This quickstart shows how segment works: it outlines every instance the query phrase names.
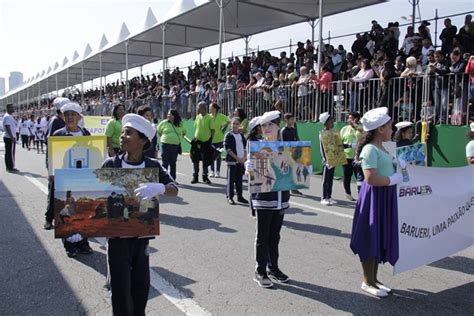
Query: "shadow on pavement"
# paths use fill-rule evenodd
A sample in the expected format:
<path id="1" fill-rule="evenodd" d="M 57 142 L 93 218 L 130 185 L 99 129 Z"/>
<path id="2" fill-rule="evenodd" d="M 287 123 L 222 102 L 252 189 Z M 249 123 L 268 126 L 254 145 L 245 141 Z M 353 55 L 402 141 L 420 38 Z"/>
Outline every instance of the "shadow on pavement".
<path id="1" fill-rule="evenodd" d="M 448 257 L 434 262 L 428 265 L 429 266 L 449 270 L 465 273 L 470 275 L 474 275 L 474 259 L 469 258 L 460 256 L 454 256 L 452 257 Z"/>
<path id="2" fill-rule="evenodd" d="M 5 186 L 3 182 L 0 182 L 0 204 L 3 205 L 2 219 L 0 223 L 0 247 L 0 261 L 1 270 L 0 277 L 0 315 L 26 314 L 37 315 L 47 315 L 56 314 L 61 315 L 86 314 L 86 311 L 57 266 L 39 240 L 40 237 L 35 234 L 11 193 Z"/>
<path id="3" fill-rule="evenodd" d="M 160 221 L 162 224 L 184 229 L 200 231 L 207 230 L 214 230 L 225 233 L 236 233 L 237 231 L 233 229 L 221 226 L 222 224 L 218 222 L 202 218 L 197 218 L 186 216 L 187 217 L 182 217 L 160 213 Z"/>
<path id="4" fill-rule="evenodd" d="M 196 281 L 183 276 L 172 272 L 164 268 L 155 266 L 150 268 L 157 273 L 168 282 L 171 286 L 175 288 L 188 297 L 191 298 L 194 296 L 194 293 L 189 289 L 185 286 L 196 283 Z M 183 297 L 176 297 L 180 299 Z"/>
<path id="5" fill-rule="evenodd" d="M 285 214 L 299 214 L 307 216 L 318 216 L 318 214 L 317 213 L 305 211 L 305 210 L 300 208 L 294 207 L 293 208 L 290 204 L 290 208 L 289 208 L 285 210 Z"/>
<path id="6" fill-rule="evenodd" d="M 288 228 L 291 229 L 296 230 L 323 235 L 339 237 L 347 238 L 351 239 L 351 234 L 346 233 L 342 233 L 341 230 L 323 226 L 311 224 L 307 224 L 292 222 L 285 219 L 283 225 Z"/>

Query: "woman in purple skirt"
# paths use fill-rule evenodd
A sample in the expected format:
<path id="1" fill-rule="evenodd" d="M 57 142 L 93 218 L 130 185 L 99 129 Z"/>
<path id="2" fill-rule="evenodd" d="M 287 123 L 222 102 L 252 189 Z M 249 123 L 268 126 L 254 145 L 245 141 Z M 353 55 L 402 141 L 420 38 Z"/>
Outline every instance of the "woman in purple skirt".
<path id="1" fill-rule="evenodd" d="M 396 185 L 402 182 L 402 175 L 396 172 L 392 157 L 383 147 L 383 142 L 391 140 L 392 132 L 392 121 L 385 106 L 368 111 L 361 120 L 365 132 L 359 144 L 356 155 L 360 158 L 365 178 L 361 188 L 354 215 L 351 241 L 350 246 L 354 253 L 359 255 L 362 265 L 364 278 L 361 289 L 369 294 L 380 297 L 386 297 L 391 290 L 377 279 L 378 264 L 387 262 L 394 265 L 398 259 L 399 254 L 398 243 L 398 223 L 397 192 Z"/>

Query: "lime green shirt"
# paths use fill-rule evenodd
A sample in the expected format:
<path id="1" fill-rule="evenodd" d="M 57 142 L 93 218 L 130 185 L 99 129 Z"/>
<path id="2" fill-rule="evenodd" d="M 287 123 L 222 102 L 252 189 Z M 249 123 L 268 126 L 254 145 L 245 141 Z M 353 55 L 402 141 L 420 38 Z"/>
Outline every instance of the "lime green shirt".
<path id="1" fill-rule="evenodd" d="M 224 134 L 223 129 L 229 124 L 230 120 L 227 116 L 221 113 L 217 113 L 216 117 L 211 114 L 210 115 L 212 119 L 212 125 L 215 132 L 213 138 L 212 143 L 219 143 L 224 141 Z"/>
<path id="2" fill-rule="evenodd" d="M 168 120 L 164 120 L 159 123 L 159 124 L 157 128 L 157 131 L 160 136 L 160 142 L 166 144 L 180 145 L 182 137 L 186 135 L 186 130 L 185 128 L 182 124 L 179 126 L 172 125 L 174 124 Z"/>
<path id="3" fill-rule="evenodd" d="M 349 145 L 350 147 L 344 149 L 345 155 L 347 159 L 353 159 L 355 155 L 355 149 L 350 146 L 354 143 L 356 143 L 360 140 L 361 136 L 361 132 L 357 129 L 356 129 L 349 125 L 346 125 L 348 126 L 344 126 L 340 131 L 340 134 L 341 140 L 344 145 Z"/>
<path id="4" fill-rule="evenodd" d="M 242 130 L 244 134 L 247 134 L 248 130 L 248 126 L 249 122 L 247 118 L 245 118 L 241 123 L 240 125 Z"/>
<path id="5" fill-rule="evenodd" d="M 120 146 L 120 138 L 122 126 L 122 124 L 121 120 L 112 119 L 107 123 L 106 128 L 105 135 L 112 138 L 112 144 L 113 148 L 119 148 Z"/>
<path id="6" fill-rule="evenodd" d="M 474 157 L 474 140 L 471 140 L 466 146 L 466 158 L 473 157 Z"/>
<path id="7" fill-rule="evenodd" d="M 394 169 L 393 159 L 389 153 L 384 150 L 380 149 L 375 146 L 371 144 L 365 145 L 360 154 L 360 158 L 362 162 L 362 169 L 377 169 L 379 175 L 385 176 L 389 177 L 395 173 L 395 167 Z"/>
<path id="8" fill-rule="evenodd" d="M 202 141 L 208 141 L 211 137 L 211 130 L 213 130 L 213 125 L 211 116 L 208 114 L 204 115 L 198 114 L 196 117 L 194 124 L 195 130 L 195 132 L 194 136 L 197 140 Z"/>

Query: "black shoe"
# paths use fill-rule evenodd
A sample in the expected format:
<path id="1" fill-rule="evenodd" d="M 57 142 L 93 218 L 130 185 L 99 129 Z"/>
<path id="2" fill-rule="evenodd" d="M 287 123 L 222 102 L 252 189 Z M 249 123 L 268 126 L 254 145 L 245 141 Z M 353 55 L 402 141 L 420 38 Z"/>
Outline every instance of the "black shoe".
<path id="1" fill-rule="evenodd" d="M 253 279 L 260 287 L 265 288 L 271 288 L 273 285 L 267 274 L 268 273 L 261 274 L 256 271 L 255 272 L 254 279 Z"/>
<path id="2" fill-rule="evenodd" d="M 289 281 L 289 277 L 285 274 L 279 269 L 278 268 L 274 270 L 268 270 L 267 273 L 269 278 L 275 282 L 280 283 L 286 283 Z"/>
<path id="3" fill-rule="evenodd" d="M 45 230 L 49 230 L 53 229 L 53 227 L 52 222 L 46 221 L 45 222 L 43 227 Z"/>
<path id="4" fill-rule="evenodd" d="M 291 190 L 291 194 L 294 195 L 303 195 L 303 193 L 298 190 Z"/>
<path id="5" fill-rule="evenodd" d="M 231 198 L 227 200 L 228 204 L 233 205 L 235 205 L 236 204 L 234 200 Z"/>
<path id="6" fill-rule="evenodd" d="M 71 258 L 76 257 L 79 251 L 77 248 L 73 248 L 71 249 L 66 251 L 68 257 Z"/>
<path id="7" fill-rule="evenodd" d="M 14 173 L 20 172 L 19 171 L 19 170 L 15 168 L 11 169 L 7 169 L 7 172 Z"/>
<path id="8" fill-rule="evenodd" d="M 247 204 L 249 203 L 248 200 L 247 200 L 243 197 L 241 196 L 237 198 L 237 200 L 238 202 L 243 204 Z"/>
<path id="9" fill-rule="evenodd" d="M 213 183 L 209 180 L 209 178 L 208 177 L 203 177 L 203 182 L 209 185 Z"/>
<path id="10" fill-rule="evenodd" d="M 81 254 L 92 254 L 93 252 L 92 248 L 87 244 L 83 244 L 85 245 L 80 246 L 78 250 Z"/>
<path id="11" fill-rule="evenodd" d="M 191 181 L 191 184 L 194 184 L 199 182 L 197 178 L 193 178 Z"/>

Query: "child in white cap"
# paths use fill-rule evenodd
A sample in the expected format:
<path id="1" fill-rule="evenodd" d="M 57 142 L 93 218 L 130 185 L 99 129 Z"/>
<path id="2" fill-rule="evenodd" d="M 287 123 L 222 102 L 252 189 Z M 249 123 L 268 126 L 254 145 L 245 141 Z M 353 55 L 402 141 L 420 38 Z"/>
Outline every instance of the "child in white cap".
<path id="1" fill-rule="evenodd" d="M 470 129 L 466 135 L 469 140 L 468 144 L 466 146 L 466 157 L 468 165 L 474 165 L 474 122 L 473 122 L 471 123 L 470 124 Z"/>
<path id="2" fill-rule="evenodd" d="M 350 247 L 354 253 L 359 255 L 362 265 L 364 278 L 362 284 L 361 289 L 369 294 L 380 297 L 385 297 L 391 292 L 390 288 L 382 284 L 377 278 L 378 264 L 388 262 L 393 265 L 397 262 L 399 256 L 398 239 L 398 218 L 397 189 L 396 185 L 402 182 L 402 175 L 396 172 L 391 155 L 385 150 L 382 144 L 391 139 L 392 131 L 391 118 L 387 115 L 388 110 L 385 106 L 368 111 L 362 118 L 364 133 L 356 154 L 360 158 L 365 178 L 360 191 L 354 214 Z"/>
<path id="3" fill-rule="evenodd" d="M 144 315 L 148 297 L 150 281 L 148 247 L 149 239 L 154 237 L 125 237 L 123 238 L 109 238 L 108 243 L 108 260 L 112 298 L 113 315 Z M 178 192 L 178 188 L 173 180 L 157 160 L 144 155 L 144 151 L 151 145 L 152 140 L 156 133 L 155 129 L 148 120 L 138 114 L 128 114 L 122 117 L 122 130 L 120 138 L 120 147 L 121 153 L 104 161 L 102 168 L 159 168 L 159 183 L 142 183 L 135 191 L 136 196 L 141 199 L 151 199 L 159 195 L 176 196 Z"/>
<path id="4" fill-rule="evenodd" d="M 332 199 L 332 189 L 334 176 L 335 166 L 330 166 L 327 162 L 326 154 L 325 153 L 325 149 L 322 141 L 321 134 L 319 136 L 320 150 L 323 166 L 323 174 L 322 178 L 323 194 L 321 201 L 321 205 L 333 205 L 338 203 Z M 324 131 L 330 131 L 333 127 L 333 119 L 328 112 L 324 112 L 319 115 L 319 120 L 324 126 Z"/>
<path id="5" fill-rule="evenodd" d="M 395 126 L 397 130 L 394 137 L 394 141 L 396 142 L 396 146 L 399 147 L 408 146 L 413 144 L 412 140 L 413 138 L 413 122 L 404 121 L 396 124 Z"/>

